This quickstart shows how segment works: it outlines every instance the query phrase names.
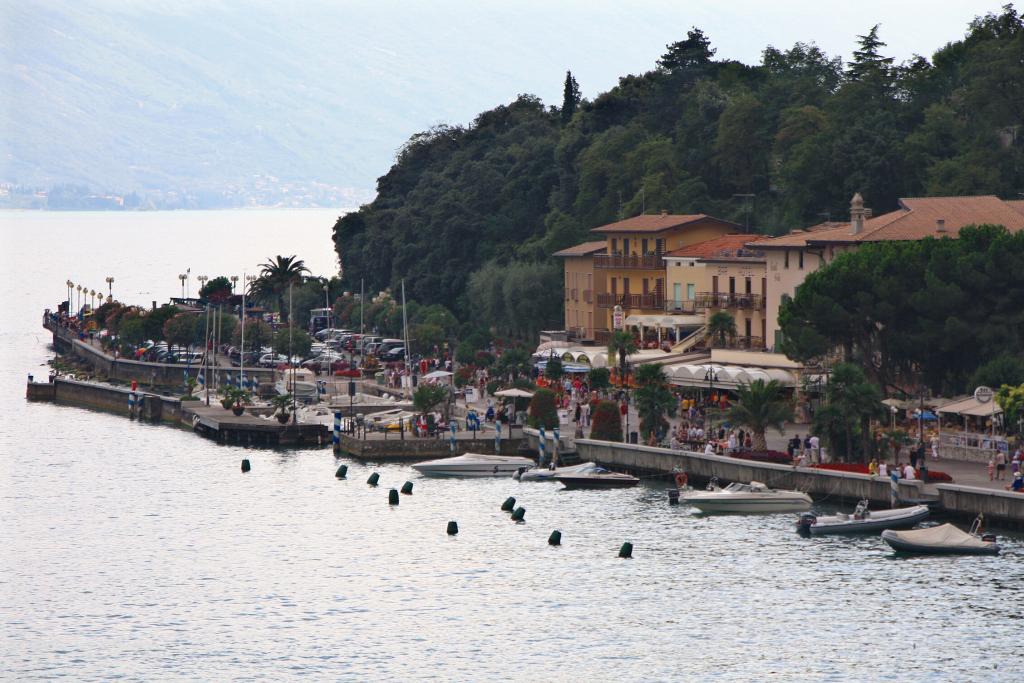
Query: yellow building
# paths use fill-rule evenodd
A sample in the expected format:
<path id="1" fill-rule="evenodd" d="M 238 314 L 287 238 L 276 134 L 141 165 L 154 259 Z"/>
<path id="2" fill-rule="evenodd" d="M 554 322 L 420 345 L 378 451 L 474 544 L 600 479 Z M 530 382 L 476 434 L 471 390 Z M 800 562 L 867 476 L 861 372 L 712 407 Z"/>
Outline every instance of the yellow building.
<path id="1" fill-rule="evenodd" d="M 804 230 L 794 230 L 786 235 L 757 242 L 755 249 L 765 251 L 767 268 L 766 335 L 769 347 L 778 350 L 781 338 L 777 320 L 780 307 L 785 297 L 792 297 L 808 275 L 831 261 L 840 254 L 868 242 L 917 240 L 929 237 L 940 238 L 945 237 L 956 238 L 961 228 L 969 225 L 994 224 L 1003 226 L 1013 233 L 1024 229 L 1024 202 L 1002 200 L 994 196 L 910 198 L 901 199 L 897 210 L 876 216 L 866 207 L 858 192 L 851 200 L 850 223 L 826 223 Z"/>
<path id="2" fill-rule="evenodd" d="M 591 232 L 606 239 L 606 253 L 593 255 L 594 272 L 603 272 L 606 288 L 596 295 L 596 307 L 594 315 L 595 341 L 602 342 L 614 326 L 613 318 L 615 306 L 621 306 L 624 324 L 661 330 L 692 324 L 692 318 L 677 317 L 674 321 L 665 311 L 666 287 L 664 256 L 670 251 L 733 233 L 740 228 L 737 224 L 702 214 L 690 215 L 643 215 L 595 228 Z"/>
<path id="3" fill-rule="evenodd" d="M 557 252 L 553 255 L 564 259 L 564 288 L 565 328 L 570 339 L 581 341 L 594 341 L 595 319 L 595 302 L 597 293 L 605 291 L 605 271 L 594 269 L 594 256 L 606 252 L 606 241 L 602 240 L 580 244 Z"/>
<path id="4" fill-rule="evenodd" d="M 736 336 L 727 340 L 724 346 L 728 348 L 764 350 L 767 325 L 765 306 L 767 285 L 765 252 L 756 248 L 757 243 L 749 234 L 730 234 L 671 251 L 664 258 L 669 293 L 665 303 L 666 313 L 702 315 L 704 326 L 717 311 L 727 311 L 735 320 L 737 331 Z M 704 341 L 701 333 L 693 340 L 695 344 Z"/>

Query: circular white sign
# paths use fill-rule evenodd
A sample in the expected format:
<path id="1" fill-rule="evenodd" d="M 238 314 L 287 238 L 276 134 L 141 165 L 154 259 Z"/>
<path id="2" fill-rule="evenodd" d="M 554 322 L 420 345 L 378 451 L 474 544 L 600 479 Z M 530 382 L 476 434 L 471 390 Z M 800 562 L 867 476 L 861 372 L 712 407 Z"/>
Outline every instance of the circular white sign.
<path id="1" fill-rule="evenodd" d="M 978 386 L 974 393 L 974 398 L 981 403 L 986 403 L 992 400 L 994 393 L 992 389 L 986 386 Z"/>

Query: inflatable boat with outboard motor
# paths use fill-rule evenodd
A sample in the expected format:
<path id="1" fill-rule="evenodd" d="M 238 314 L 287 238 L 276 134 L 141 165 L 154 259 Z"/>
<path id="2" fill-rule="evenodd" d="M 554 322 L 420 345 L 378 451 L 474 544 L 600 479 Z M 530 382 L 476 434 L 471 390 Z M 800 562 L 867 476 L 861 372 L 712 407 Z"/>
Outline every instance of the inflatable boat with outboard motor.
<path id="1" fill-rule="evenodd" d="M 829 516 L 817 516 L 810 512 L 802 513 L 797 523 L 798 531 L 805 534 L 820 535 L 858 533 L 871 533 L 891 529 L 910 529 L 929 516 L 929 508 L 923 505 L 887 510 L 872 511 L 868 509 L 868 500 L 861 500 L 852 514 L 839 513 Z"/>

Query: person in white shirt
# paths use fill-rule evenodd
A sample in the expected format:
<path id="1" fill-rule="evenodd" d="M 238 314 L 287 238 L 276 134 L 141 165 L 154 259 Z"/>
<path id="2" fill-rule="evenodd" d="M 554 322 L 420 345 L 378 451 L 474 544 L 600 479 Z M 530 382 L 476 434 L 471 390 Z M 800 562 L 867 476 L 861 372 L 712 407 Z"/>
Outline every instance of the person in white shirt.
<path id="1" fill-rule="evenodd" d="M 914 480 L 916 477 L 915 469 L 909 464 L 906 464 L 903 470 L 903 478 L 906 480 Z"/>
<path id="2" fill-rule="evenodd" d="M 728 438 L 727 445 L 729 453 L 732 453 L 736 451 L 738 442 L 737 440 L 737 436 L 735 432 L 730 431 Z"/>
<path id="3" fill-rule="evenodd" d="M 879 476 L 884 477 L 888 477 L 888 468 L 886 462 L 880 462 L 878 466 L 878 472 Z"/>
<path id="4" fill-rule="evenodd" d="M 710 455 L 715 454 L 715 450 L 713 444 L 709 439 L 705 446 L 704 455 Z"/>
<path id="5" fill-rule="evenodd" d="M 820 439 L 815 435 L 813 435 L 809 438 L 812 456 L 811 457 L 819 463 L 823 462 L 821 457 L 820 444 Z"/>

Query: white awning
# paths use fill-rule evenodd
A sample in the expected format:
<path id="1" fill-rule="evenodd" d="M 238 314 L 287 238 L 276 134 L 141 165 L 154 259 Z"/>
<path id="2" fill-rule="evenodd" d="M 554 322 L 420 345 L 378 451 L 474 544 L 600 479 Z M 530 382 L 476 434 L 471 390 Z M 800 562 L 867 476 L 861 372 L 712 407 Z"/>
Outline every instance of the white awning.
<path id="1" fill-rule="evenodd" d="M 711 364 L 677 364 L 666 367 L 666 375 L 672 385 L 685 386 L 706 387 L 710 385 L 707 375 L 709 369 L 713 369 L 715 376 L 713 382 L 714 386 L 734 388 L 744 384 L 748 384 L 758 379 L 766 381 L 777 380 L 783 387 L 794 387 L 798 384 L 796 378 L 792 373 L 776 368 L 765 368 L 715 365 Z"/>
<path id="2" fill-rule="evenodd" d="M 626 317 L 624 321 L 626 325 L 670 329 L 677 327 L 690 327 L 703 325 L 705 323 L 704 316 L 694 315 L 647 315 L 633 314 Z"/>
<path id="3" fill-rule="evenodd" d="M 947 404 L 936 409 L 935 412 L 946 414 L 954 414 L 984 417 L 990 416 L 993 414 L 1001 414 L 1002 410 L 994 400 L 982 403 L 972 396 L 967 398 Z"/>

